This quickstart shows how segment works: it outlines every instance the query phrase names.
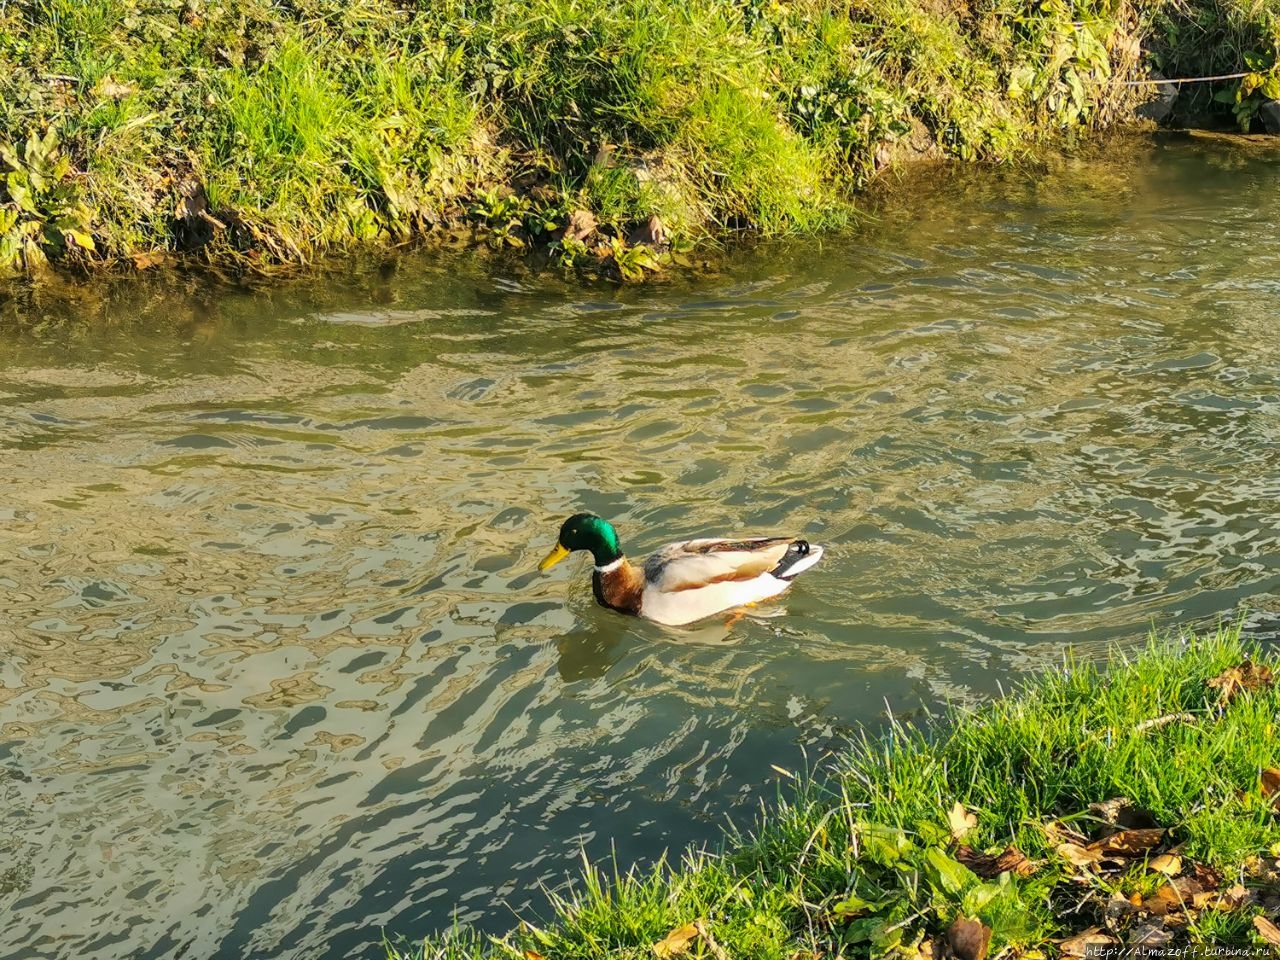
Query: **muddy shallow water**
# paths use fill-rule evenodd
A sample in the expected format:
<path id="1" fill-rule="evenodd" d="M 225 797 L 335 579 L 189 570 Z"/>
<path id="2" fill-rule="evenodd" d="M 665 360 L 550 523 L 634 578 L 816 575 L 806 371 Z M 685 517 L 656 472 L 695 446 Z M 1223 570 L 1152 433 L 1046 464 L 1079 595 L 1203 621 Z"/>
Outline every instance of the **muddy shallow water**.
<path id="1" fill-rule="evenodd" d="M 288 283 L 267 292 L 134 285 L 75 325 L 57 305 L 44 329 L 0 331 L 0 900 L 0 957 L 377 957 L 380 928 L 415 936 L 464 920 L 497 931 L 538 910 L 582 855 L 631 863 L 716 836 L 726 817 L 744 824 L 776 789 L 771 763 L 795 769 L 854 727 L 990 694 L 1073 647 L 1090 656 L 1158 629 L 1207 624 L 1245 612 L 1255 633 L 1273 634 L 1280 591 L 1280 239 L 1272 200 L 1280 188 L 1277 154 L 1173 143 L 1134 157 L 928 179 L 849 236 L 741 252 L 717 275 L 640 288 L 573 287 L 551 277 L 409 258 L 391 270 Z M 542 577 L 534 572 L 564 516 L 583 508 L 612 517 L 631 553 L 702 533 L 798 532 L 829 549 L 781 603 L 735 624 L 669 631 L 595 608 L 581 557 Z"/>

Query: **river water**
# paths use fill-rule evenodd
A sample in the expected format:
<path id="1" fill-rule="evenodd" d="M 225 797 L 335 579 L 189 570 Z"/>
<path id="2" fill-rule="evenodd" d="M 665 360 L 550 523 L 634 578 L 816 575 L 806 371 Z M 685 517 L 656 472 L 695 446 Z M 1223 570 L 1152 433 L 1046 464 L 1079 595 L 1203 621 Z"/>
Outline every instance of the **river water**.
<path id="1" fill-rule="evenodd" d="M 574 286 L 544 272 L 417 258 L 252 291 L 131 283 L 100 299 L 39 297 L 22 308 L 27 323 L 0 333 L 0 958 L 376 957 L 381 930 L 417 936 L 464 921 L 496 932 L 545 910 L 546 896 L 586 856 L 628 865 L 716 837 L 727 818 L 743 824 L 779 788 L 771 764 L 796 770 L 854 728 L 990 695 L 1073 648 L 1090 657 L 1158 631 L 1243 616 L 1254 633 L 1272 635 L 1280 606 L 1279 150 L 1170 142 L 1039 170 L 925 173 L 850 235 L 733 253 L 721 270 L 642 287 Z M 633 555 L 691 534 L 802 533 L 829 550 L 782 603 L 737 622 L 670 631 L 594 607 L 584 558 L 534 573 L 565 515 L 587 508 L 613 519 Z"/>

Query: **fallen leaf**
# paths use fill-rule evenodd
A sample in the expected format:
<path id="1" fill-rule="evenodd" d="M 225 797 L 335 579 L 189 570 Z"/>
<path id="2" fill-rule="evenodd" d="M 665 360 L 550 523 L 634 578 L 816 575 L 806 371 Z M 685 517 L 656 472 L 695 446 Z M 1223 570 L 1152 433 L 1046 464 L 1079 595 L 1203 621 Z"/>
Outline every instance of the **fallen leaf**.
<path id="1" fill-rule="evenodd" d="M 575 210 L 570 213 L 568 222 L 564 228 L 563 237 L 580 242 L 584 242 L 596 232 L 597 222 L 595 217 L 589 210 Z"/>
<path id="2" fill-rule="evenodd" d="M 208 211 L 208 203 L 207 194 L 202 183 L 197 180 L 185 180 L 178 185 L 177 192 L 180 198 L 175 211 L 175 217 L 190 224 Z"/>
<path id="3" fill-rule="evenodd" d="M 998 856 L 996 865 L 1001 872 L 1010 871 L 1016 875 L 1025 877 L 1035 874 L 1043 861 L 1032 861 L 1021 852 L 1014 847 L 1009 846 Z"/>
<path id="4" fill-rule="evenodd" d="M 1144 853 L 1165 839 L 1165 830 L 1161 828 L 1142 828 L 1123 830 L 1089 844 L 1087 849 L 1108 857 L 1133 857 Z"/>
<path id="5" fill-rule="evenodd" d="M 96 87 L 97 92 L 102 96 L 109 99 L 121 99 L 136 92 L 137 88 L 134 84 L 126 82 L 119 82 L 108 76 L 103 78 Z"/>
<path id="6" fill-rule="evenodd" d="M 1128 944 L 1132 947 L 1142 946 L 1149 949 L 1162 947 L 1174 936 L 1160 925 L 1147 923 L 1137 926 L 1130 931 Z"/>
<path id="7" fill-rule="evenodd" d="M 1271 687 L 1274 680 L 1271 669 L 1251 661 L 1247 661 L 1239 666 L 1226 668 L 1221 674 L 1207 682 L 1208 688 L 1219 690 L 1219 703 L 1225 705 L 1241 692 L 1265 689 Z"/>
<path id="8" fill-rule="evenodd" d="M 166 259 L 165 255 L 161 252 L 151 252 L 135 254 L 130 258 L 135 268 L 139 270 L 145 270 L 164 263 Z"/>
<path id="9" fill-rule="evenodd" d="M 1057 845 L 1056 854 L 1076 866 L 1086 866 L 1098 862 L 1103 858 L 1100 853 L 1071 842 L 1067 842 Z"/>
<path id="10" fill-rule="evenodd" d="M 1261 773 L 1260 779 L 1262 796 L 1265 798 L 1280 793 L 1280 768 L 1266 768 Z"/>
<path id="11" fill-rule="evenodd" d="M 1071 843 L 1083 847 L 1089 843 L 1088 837 L 1061 823 L 1050 821 L 1041 824 L 1041 828 L 1049 845 L 1056 847 L 1064 843 Z"/>
<path id="12" fill-rule="evenodd" d="M 788 957 L 788 960 L 823 960 L 824 954 L 817 952 L 804 950 L 806 951 L 796 951 Z"/>
<path id="13" fill-rule="evenodd" d="M 1012 872 L 1019 876 L 1030 876 L 1039 869 L 1040 863 L 1029 859 L 1013 846 L 1008 846 L 997 856 L 978 851 L 970 846 L 962 844 L 957 847 L 955 858 L 982 879 L 992 879 L 1005 872 Z"/>
<path id="14" fill-rule="evenodd" d="M 1259 915 L 1254 917 L 1253 923 L 1258 933 L 1270 944 L 1280 946 L 1280 929 L 1271 921 L 1263 916 Z"/>
<path id="15" fill-rule="evenodd" d="M 985 960 L 992 933 L 991 928 L 984 925 L 978 920 L 957 916 L 948 930 L 947 936 L 949 944 L 959 960 Z"/>
<path id="16" fill-rule="evenodd" d="M 1201 907 L 1211 897 L 1196 880 L 1189 878 L 1182 878 L 1163 883 L 1153 896 L 1144 900 L 1143 907 L 1158 917 L 1182 910 L 1188 907 Z M 1200 903 L 1196 902 L 1197 897 L 1201 898 Z"/>
<path id="17" fill-rule="evenodd" d="M 659 249 L 665 245 L 667 236 L 665 228 L 659 217 L 655 214 L 629 232 L 627 239 L 627 243 L 632 246 L 643 245 Z"/>
<path id="18" fill-rule="evenodd" d="M 958 800 L 951 810 L 948 818 L 952 837 L 956 840 L 960 840 L 977 825 L 977 818 L 974 814 L 967 812 L 964 806 Z"/>
<path id="19" fill-rule="evenodd" d="M 1206 889 L 1216 889 L 1221 883 L 1221 875 L 1214 869 L 1206 865 L 1197 863 L 1192 868 L 1195 879 Z"/>
<path id="20" fill-rule="evenodd" d="M 1058 942 L 1059 949 L 1064 956 L 1081 957 L 1091 954 L 1096 956 L 1099 952 L 1096 948 L 1117 943 L 1116 938 L 1101 932 L 1101 928 L 1093 927 L 1071 938 Z"/>
<path id="21" fill-rule="evenodd" d="M 655 955 L 661 960 L 682 955 L 688 950 L 690 945 L 699 935 L 697 923 L 692 922 L 673 930 L 662 940 L 651 945 Z"/>
<path id="22" fill-rule="evenodd" d="M 1251 892 L 1241 884 L 1236 884 L 1227 890 L 1220 893 L 1214 905 L 1218 911 L 1229 912 L 1240 907 L 1251 899 Z"/>
<path id="23" fill-rule="evenodd" d="M 1152 859 L 1147 865 L 1149 869 L 1170 877 L 1177 876 L 1182 870 L 1182 859 L 1175 854 L 1162 854 Z"/>
<path id="24" fill-rule="evenodd" d="M 523 954 L 524 960 L 545 960 L 545 956 L 536 951 L 530 949 L 526 949 Z"/>
<path id="25" fill-rule="evenodd" d="M 1105 906 L 1104 913 L 1109 926 L 1113 926 L 1113 921 L 1129 916 L 1138 910 L 1141 905 L 1141 897 L 1137 905 L 1118 891 L 1113 893 Z"/>

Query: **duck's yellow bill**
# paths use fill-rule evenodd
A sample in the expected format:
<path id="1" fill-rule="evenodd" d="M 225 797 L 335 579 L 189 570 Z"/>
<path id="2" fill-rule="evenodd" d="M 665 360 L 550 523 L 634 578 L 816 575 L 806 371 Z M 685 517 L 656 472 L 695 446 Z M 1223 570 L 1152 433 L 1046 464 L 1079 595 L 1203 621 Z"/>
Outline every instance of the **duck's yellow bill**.
<path id="1" fill-rule="evenodd" d="M 539 571 L 546 571 L 570 555 L 570 551 L 561 545 L 557 544 L 544 559 L 539 563 Z"/>

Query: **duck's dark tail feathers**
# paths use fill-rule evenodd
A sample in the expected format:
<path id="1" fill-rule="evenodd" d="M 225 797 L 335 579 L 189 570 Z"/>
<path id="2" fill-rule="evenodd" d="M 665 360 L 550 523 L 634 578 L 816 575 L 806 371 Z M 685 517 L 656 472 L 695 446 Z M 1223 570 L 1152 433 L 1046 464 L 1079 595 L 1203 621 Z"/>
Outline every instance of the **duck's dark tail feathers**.
<path id="1" fill-rule="evenodd" d="M 802 539 L 797 539 L 791 543 L 786 553 L 780 563 L 770 571 L 771 575 L 779 579 L 789 581 L 814 565 L 820 560 L 824 551 L 822 546 L 810 543 Z"/>

